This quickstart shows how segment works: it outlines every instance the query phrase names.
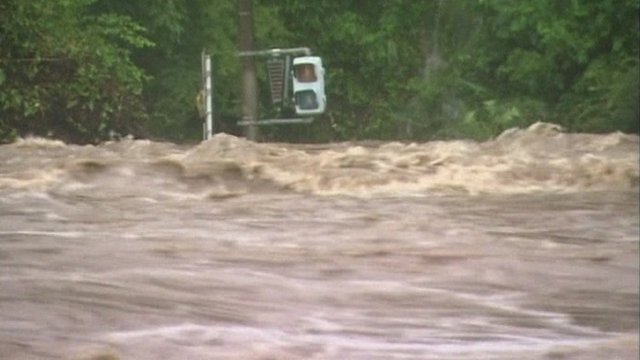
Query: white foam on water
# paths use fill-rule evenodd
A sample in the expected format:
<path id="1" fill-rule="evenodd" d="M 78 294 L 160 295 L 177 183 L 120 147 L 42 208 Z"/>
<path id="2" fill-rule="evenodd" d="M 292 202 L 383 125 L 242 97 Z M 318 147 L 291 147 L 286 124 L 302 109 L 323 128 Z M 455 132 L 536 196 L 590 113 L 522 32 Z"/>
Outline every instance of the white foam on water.
<path id="1" fill-rule="evenodd" d="M 560 337 L 535 338 L 527 336 L 505 335 L 493 339 L 471 340 L 456 339 L 445 334 L 434 334 L 430 337 L 417 338 L 411 339 L 385 338 L 354 333 L 339 333 L 340 327 L 324 322 L 321 326 L 325 331 L 312 333 L 301 332 L 290 328 L 258 327 L 231 325 L 208 325 L 193 323 L 170 324 L 162 326 L 109 332 L 100 337 L 104 340 L 121 348 L 127 348 L 127 344 L 160 344 L 167 348 L 175 347 L 189 349 L 200 348 L 203 354 L 209 355 L 239 353 L 285 354 L 296 355 L 291 349 L 308 348 L 317 358 L 325 359 L 328 353 L 341 358 L 366 358 L 370 356 L 393 359 L 414 359 L 439 357 L 443 359 L 477 359 L 480 353 L 483 359 L 503 355 L 544 354 L 554 351 L 568 351 L 608 345 L 626 335 L 613 335 L 609 337 L 596 339 Z"/>
<path id="2" fill-rule="evenodd" d="M 47 169 L 45 170 L 30 170 L 22 174 L 18 174 L 14 177 L 0 174 L 0 189 L 5 188 L 16 190 L 23 190 L 42 191 L 48 189 L 53 185 L 59 184 L 65 175 L 64 171 L 60 169 Z"/>
<path id="3" fill-rule="evenodd" d="M 62 148 L 68 146 L 64 142 L 60 140 L 50 139 L 39 137 L 28 137 L 24 138 L 17 138 L 15 142 L 10 146 L 23 147 L 48 148 Z"/>
<path id="4" fill-rule="evenodd" d="M 4 231 L 0 230 L 0 235 L 22 235 L 33 236 L 48 237 L 71 238 L 79 238 L 83 236 L 83 233 L 78 231 L 47 231 L 25 230 L 20 230 Z"/>
<path id="5" fill-rule="evenodd" d="M 461 140 L 403 144 L 396 142 L 373 145 L 343 144 L 328 145 L 324 148 L 307 150 L 299 145 L 256 143 L 225 134 L 216 134 L 213 138 L 193 147 L 184 147 L 145 140 L 125 140 L 103 144 L 95 147 L 79 147 L 44 139 L 22 139 L 5 147 L 8 159 L 16 158 L 10 153 L 16 153 L 21 161 L 10 166 L 14 171 L 0 173 L 0 188 L 48 190 L 64 182 L 68 191 L 74 191 L 68 180 L 75 173 L 88 171 L 87 180 L 103 179 L 102 184 L 107 184 L 110 178 L 128 182 L 132 180 L 154 182 L 164 178 L 168 197 L 176 184 L 168 175 L 184 180 L 194 179 L 209 180 L 213 186 L 206 198 L 215 199 L 242 196 L 249 191 L 249 184 L 261 181 L 272 184 L 278 189 L 323 195 L 384 196 L 408 196 L 442 194 L 518 194 L 536 192 L 572 192 L 614 189 L 637 189 L 639 181 L 639 136 L 617 133 L 602 135 L 565 133 L 555 124 L 537 123 L 526 129 L 511 129 L 494 139 L 482 143 Z M 174 190 L 188 195 L 195 190 L 188 187 Z M 167 166 L 154 169 L 146 169 L 153 164 Z"/>
<path id="6" fill-rule="evenodd" d="M 564 133 L 551 124 L 538 124 L 528 129 L 515 129 L 487 142 L 457 141 L 331 144 L 316 147 L 286 144 L 259 144 L 222 134 L 195 146 L 128 140 L 85 148 L 36 139 L 0 147 L 0 257 L 2 294 L 0 330 L 14 343 L 63 347 L 70 343 L 99 343 L 133 359 L 404 359 L 541 359 L 552 357 L 579 360 L 578 349 L 637 348 L 637 343 L 617 331 L 637 332 L 637 325 L 625 318 L 637 313 L 637 239 L 638 136 L 620 134 L 598 135 Z M 540 193 L 544 196 L 478 197 L 466 195 Z M 43 330 L 33 333 L 26 324 L 37 325 Z M 571 196 L 546 195 L 575 191 Z M 328 198 L 311 195 L 348 195 Z"/>
<path id="7" fill-rule="evenodd" d="M 338 147 L 307 153 L 294 148 L 284 148 L 278 145 L 258 144 L 227 136 L 221 136 L 197 147 L 183 159 L 185 166 L 195 172 L 206 171 L 207 165 L 197 159 L 208 158 L 222 159 L 236 164 L 248 179 L 264 179 L 293 190 L 324 195 L 414 195 L 418 193 L 459 192 L 472 194 L 493 193 L 513 194 L 544 191 L 551 192 L 567 192 L 625 187 L 633 188 L 638 186 L 638 171 L 637 136 L 563 134 L 557 125 L 538 123 L 525 130 L 517 129 L 507 132 L 495 140 L 482 143 L 467 141 L 438 141 L 421 144 L 388 143 L 375 147 L 354 146 Z"/>

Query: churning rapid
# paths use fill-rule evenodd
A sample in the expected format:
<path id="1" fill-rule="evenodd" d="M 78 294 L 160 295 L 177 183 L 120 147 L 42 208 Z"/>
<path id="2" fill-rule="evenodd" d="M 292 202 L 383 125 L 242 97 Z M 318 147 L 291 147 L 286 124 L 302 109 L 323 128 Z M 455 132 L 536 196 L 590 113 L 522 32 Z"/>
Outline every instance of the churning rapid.
<path id="1" fill-rule="evenodd" d="M 605 135 L 564 133 L 557 125 L 538 123 L 527 129 L 511 129 L 490 142 L 438 141 L 423 143 L 371 142 L 304 145 L 254 143 L 222 133 L 196 146 L 127 139 L 94 146 L 81 146 L 37 138 L 22 139 L 0 147 L 0 359 L 386 359 L 637 359 L 639 323 L 639 136 L 617 133 Z"/>

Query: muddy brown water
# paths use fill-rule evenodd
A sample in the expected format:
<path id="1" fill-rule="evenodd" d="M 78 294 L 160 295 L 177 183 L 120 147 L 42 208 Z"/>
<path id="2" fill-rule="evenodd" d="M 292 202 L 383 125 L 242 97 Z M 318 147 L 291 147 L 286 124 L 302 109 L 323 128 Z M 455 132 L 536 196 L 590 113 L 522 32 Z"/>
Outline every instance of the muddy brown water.
<path id="1" fill-rule="evenodd" d="M 319 145 L 258 144 L 223 134 L 193 147 L 129 139 L 92 146 L 68 145 L 57 141 L 33 138 L 0 147 L 0 359 L 553 359 L 638 359 L 639 236 L 638 136 L 615 133 L 605 135 L 565 134 L 552 124 L 537 124 L 527 129 L 512 130 L 489 142 L 451 141 L 420 143 L 346 143 Z"/>

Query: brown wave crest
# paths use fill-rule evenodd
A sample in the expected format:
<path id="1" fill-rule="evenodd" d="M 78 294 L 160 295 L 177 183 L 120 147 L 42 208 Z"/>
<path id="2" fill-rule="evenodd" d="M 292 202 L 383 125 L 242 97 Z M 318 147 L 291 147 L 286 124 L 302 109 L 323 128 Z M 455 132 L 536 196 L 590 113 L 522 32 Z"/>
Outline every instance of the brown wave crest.
<path id="1" fill-rule="evenodd" d="M 325 195 L 405 195 L 435 193 L 527 193 L 537 191 L 566 192 L 598 190 L 638 189 L 638 136 L 619 133 L 604 135 L 564 133 L 557 124 L 537 123 L 526 129 L 511 129 L 493 140 L 481 143 L 470 141 L 440 141 L 404 144 L 397 142 L 361 145 L 357 144 L 336 144 L 319 147 L 251 143 L 222 133 L 179 156 L 188 172 L 200 174 L 217 171 L 221 163 L 232 163 L 246 181 L 264 180 L 294 191 Z"/>
<path id="2" fill-rule="evenodd" d="M 71 182 L 98 182 L 126 188 L 145 189 L 151 192 L 169 189 L 187 193 L 208 188 L 223 188 L 222 194 L 240 194 L 253 191 L 291 191 L 320 195 L 395 196 L 460 193 L 465 194 L 512 194 L 536 192 L 567 192 L 621 190 L 637 190 L 639 181 L 639 136 L 619 133 L 601 135 L 565 133 L 557 124 L 537 123 L 526 129 L 510 129 L 491 141 L 477 142 L 464 140 L 417 143 L 384 142 L 342 143 L 319 145 L 301 145 L 257 143 L 222 133 L 195 146 L 180 146 L 173 144 L 131 139 L 94 146 L 77 146 L 44 139 L 26 139 L 0 147 L 0 189 L 47 189 Z"/>

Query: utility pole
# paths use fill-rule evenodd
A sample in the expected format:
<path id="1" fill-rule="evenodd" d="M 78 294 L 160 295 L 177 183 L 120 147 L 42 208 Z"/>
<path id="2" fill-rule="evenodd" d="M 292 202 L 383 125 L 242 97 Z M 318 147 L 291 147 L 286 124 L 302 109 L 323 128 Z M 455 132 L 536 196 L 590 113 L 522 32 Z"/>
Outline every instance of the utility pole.
<path id="1" fill-rule="evenodd" d="M 256 70 L 254 58 L 251 56 L 245 56 L 241 58 L 242 64 L 242 120 L 250 124 L 245 127 L 245 134 L 246 138 L 252 141 L 256 141 L 258 137 L 258 128 L 256 124 L 258 107 Z M 253 26 L 252 0 L 237 0 L 239 19 L 239 27 L 238 40 L 240 52 L 254 51 Z"/>

